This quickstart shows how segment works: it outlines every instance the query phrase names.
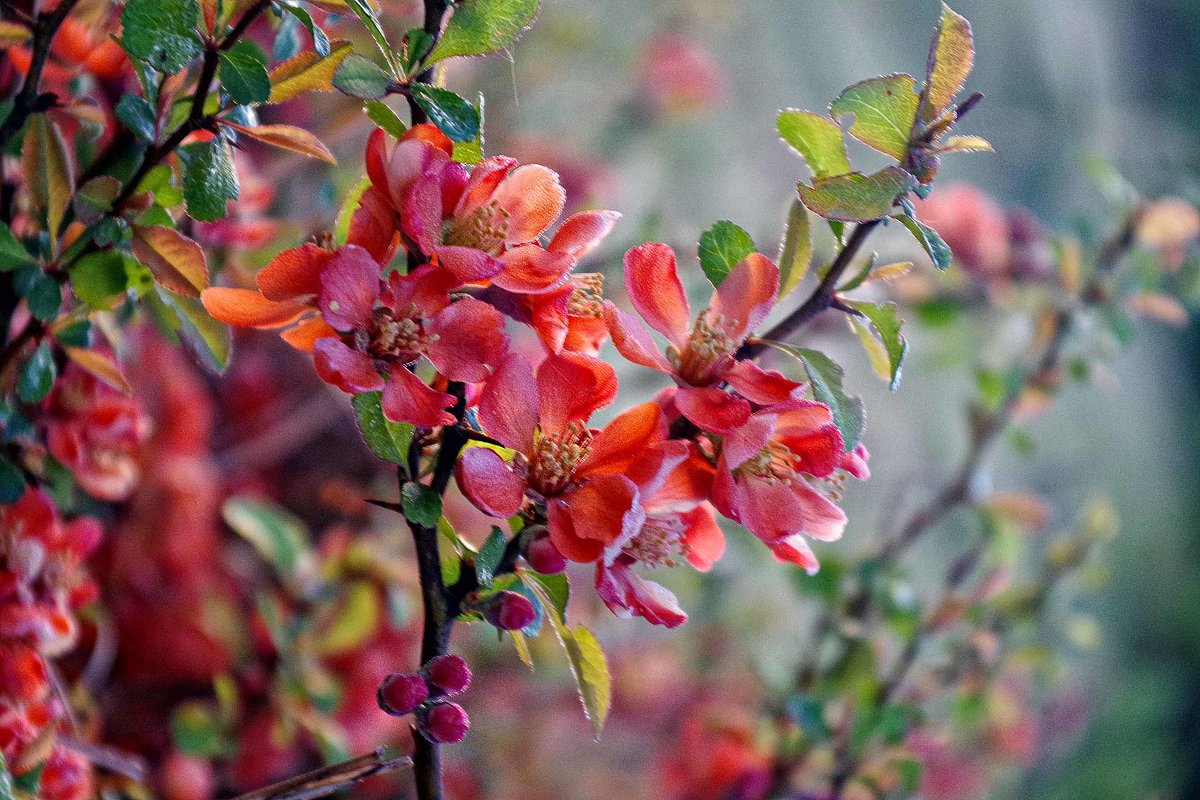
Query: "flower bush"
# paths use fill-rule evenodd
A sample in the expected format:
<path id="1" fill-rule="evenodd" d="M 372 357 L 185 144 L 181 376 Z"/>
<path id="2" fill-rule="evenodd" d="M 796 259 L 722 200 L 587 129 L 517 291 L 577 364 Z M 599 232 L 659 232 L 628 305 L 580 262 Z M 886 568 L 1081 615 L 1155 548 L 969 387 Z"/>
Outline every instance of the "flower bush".
<path id="1" fill-rule="evenodd" d="M 549 637 L 558 641 L 596 738 L 627 687 L 672 710 L 670 746 L 646 784 L 677 798 L 973 796 L 996 764 L 1026 761 L 1044 725 L 1024 712 L 1051 666 L 1014 659 L 1012 644 L 1113 529 L 1112 510 L 1098 504 L 1045 552 L 1043 572 L 1025 586 L 991 553 L 996 541 L 1046 524 L 1037 497 L 982 491 L 977 471 L 1010 423 L 1043 411 L 1068 376 L 1087 378 L 1088 363 L 1073 356 L 1082 321 L 1100 317 L 1123 339 L 1132 314 L 1185 322 L 1183 270 L 1200 235 L 1200 215 L 1184 201 L 1129 199 L 1114 208 L 1107 241 L 1053 238 L 1027 210 L 1007 211 L 972 186 L 934 187 L 942 158 L 992 145 L 958 128 L 982 96 L 963 93 L 975 58 L 971 24 L 944 6 L 922 78 L 896 73 L 850 85 L 821 113 L 787 108 L 776 119 L 778 135 L 803 164 L 777 252 L 763 252 L 743 227 L 723 219 L 698 236 L 696 261 L 666 242 L 634 243 L 615 271 L 598 257 L 623 225 L 620 212 L 579 206 L 553 168 L 487 152 L 483 107 L 444 87 L 446 64 L 509 49 L 536 18 L 537 0 L 426 0 L 419 8 L 360 0 L 62 0 L 56 3 L 3 2 L 4 81 L 0 263 L 5 341 L 0 356 L 0 746 L 7 793 L 70 800 L 117 792 L 195 800 L 269 787 L 256 797 L 317 797 L 381 773 L 400 772 L 421 799 L 482 796 L 477 779 L 507 765 L 530 797 L 538 779 L 520 775 L 521 746 L 471 720 L 464 704 L 520 695 L 514 681 L 453 631 L 491 627 L 531 669 Z M 883 382 L 897 390 L 908 349 L 901 313 L 986 305 L 1031 317 L 1033 333 L 1010 367 L 981 371 L 962 468 L 864 557 L 834 545 L 852 525 L 841 504 L 848 478 L 870 478 L 865 405 L 829 354 L 797 343 L 797 332 L 819 320 L 844 319 Z M 609 659 L 598 635 L 575 619 L 587 585 L 610 615 L 676 629 L 695 605 L 667 588 L 670 569 L 708 573 L 727 551 L 727 537 L 759 539 L 818 614 L 793 680 L 783 689 L 738 676 L 727 693 L 705 693 L 628 647 Z M 361 175 L 336 213 L 301 234 L 271 214 L 283 199 L 246 149 L 334 164 L 334 154 L 313 131 L 329 91 L 350 97 L 372 124 L 351 158 Z M 667 117 L 699 113 L 729 90 L 718 63 L 681 35 L 657 35 L 644 55 L 638 113 Z M 951 510 L 973 509 L 985 532 L 951 560 L 941 595 L 919 604 L 900 558 Z M 907 236 L 906 259 L 883 263 L 866 244 L 884 226 Z M 485 740 L 474 775 L 442 747 Z M 868 173 L 850 164 L 847 135 L 887 164 Z M 710 301 L 694 312 L 687 287 L 706 280 Z M 947 648 L 945 664 L 922 661 L 932 640 Z M 713 661 L 736 673 L 737 654 L 712 652 Z M 391 21 L 421 14 L 399 39 Z M 277 330 L 284 346 L 247 329 Z M 658 386 L 639 392 L 637 370 Z"/>

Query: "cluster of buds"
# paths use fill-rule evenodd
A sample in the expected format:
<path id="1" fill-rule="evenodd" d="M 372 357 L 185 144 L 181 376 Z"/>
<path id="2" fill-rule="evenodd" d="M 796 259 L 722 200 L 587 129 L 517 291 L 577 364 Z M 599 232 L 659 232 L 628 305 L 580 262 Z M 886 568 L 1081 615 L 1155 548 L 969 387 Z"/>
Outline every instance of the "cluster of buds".
<path id="1" fill-rule="evenodd" d="M 385 713 L 394 716 L 416 715 L 416 730 L 431 742 L 449 744 L 459 743 L 465 736 L 470 724 L 467 714 L 462 707 L 446 698 L 461 694 L 471 685 L 472 674 L 464 659 L 457 655 L 445 654 L 430 660 L 416 673 L 393 673 L 384 678 L 377 691 L 378 704 Z"/>

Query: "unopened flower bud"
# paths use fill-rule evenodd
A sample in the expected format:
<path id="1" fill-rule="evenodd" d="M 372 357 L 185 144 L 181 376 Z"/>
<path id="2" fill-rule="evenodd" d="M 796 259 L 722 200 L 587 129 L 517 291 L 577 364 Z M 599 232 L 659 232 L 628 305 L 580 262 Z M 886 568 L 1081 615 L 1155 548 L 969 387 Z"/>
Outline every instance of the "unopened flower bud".
<path id="1" fill-rule="evenodd" d="M 465 736 L 470 726 L 469 719 L 464 709 L 456 703 L 445 701 L 429 704 L 418 713 L 418 730 L 425 738 L 434 743 L 453 744 L 460 742 Z"/>
<path id="2" fill-rule="evenodd" d="M 526 534 L 528 538 L 524 551 L 524 557 L 531 567 L 537 572 L 549 575 L 561 573 L 567 567 L 567 560 L 550 539 L 548 530 L 543 526 L 532 526 L 534 530 Z"/>
<path id="3" fill-rule="evenodd" d="M 377 697 L 379 707 L 386 713 L 393 716 L 402 716 L 413 712 L 429 698 L 429 689 L 423 676 L 413 673 L 392 673 L 383 680 L 378 688 Z"/>
<path id="4" fill-rule="evenodd" d="M 531 601 L 523 595 L 510 591 L 502 591 L 487 599 L 479 609 L 487 621 L 494 626 L 502 630 L 520 630 L 536 620 L 537 613 Z"/>
<path id="5" fill-rule="evenodd" d="M 445 654 L 430 660 L 425 666 L 423 670 L 430 685 L 445 695 L 451 696 L 459 694 L 467 689 L 471 685 L 472 674 L 465 660 L 458 655 L 450 654 Z"/>

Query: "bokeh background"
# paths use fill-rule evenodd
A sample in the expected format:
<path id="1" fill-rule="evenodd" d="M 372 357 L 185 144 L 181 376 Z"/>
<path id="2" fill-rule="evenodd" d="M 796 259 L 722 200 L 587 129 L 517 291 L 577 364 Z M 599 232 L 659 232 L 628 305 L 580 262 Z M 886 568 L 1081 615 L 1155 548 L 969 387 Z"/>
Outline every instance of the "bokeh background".
<path id="1" fill-rule="evenodd" d="M 545 0 L 538 23 L 507 57 L 453 64 L 447 82 L 462 93 L 486 95 L 487 148 L 558 168 L 575 202 L 620 209 L 626 218 L 591 265 L 614 277 L 624 248 L 655 237 L 693 254 L 697 235 L 716 219 L 734 219 L 770 253 L 803 165 L 774 135 L 774 113 L 785 107 L 820 109 L 848 83 L 892 70 L 920 74 L 938 6 L 933 0 L 760 0 Z M 984 478 L 997 489 L 1030 490 L 1048 499 L 1057 523 L 1066 524 L 1091 496 L 1111 495 L 1122 520 L 1121 535 L 1103 552 L 1109 583 L 1089 605 L 1059 609 L 1064 630 L 1100 630 L 1069 643 L 1071 679 L 1086 687 L 1090 718 L 1080 739 L 1042 743 L 1031 766 L 1000 783 L 992 796 L 1092 800 L 1200 796 L 1200 472 L 1200 339 L 1196 332 L 1140 323 L 1133 346 L 1117 355 L 1096 387 L 1068 389 L 1052 412 L 1021 429 L 1033 451 L 1001 443 Z M 1090 234 L 1099 213 L 1085 164 L 1095 155 L 1109 161 L 1149 196 L 1168 191 L 1196 201 L 1200 125 L 1200 6 L 1188 0 L 1131 3 L 1114 0 L 960 0 L 955 7 L 974 24 L 978 56 L 970 87 L 987 95 L 965 126 L 993 141 L 998 153 L 950 159 L 940 181 L 970 180 L 1005 204 L 1027 205 L 1052 229 Z M 478 732 L 464 747 L 468 761 L 552 785 L 575 775 L 561 796 L 594 797 L 615 789 L 640 798 L 654 796 L 643 775 L 656 756 L 645 737 L 645 717 L 663 709 L 655 727 L 669 743 L 679 727 L 661 693 L 683 681 L 737 703 L 748 673 L 767 686 L 780 685 L 804 650 L 814 608 L 792 590 L 785 569 L 734 535 L 729 556 L 708 576 L 672 582 L 693 621 L 670 634 L 596 615 L 593 624 L 618 665 L 616 709 L 603 743 L 592 743 L 583 720 L 540 709 L 570 698 L 561 662 L 552 660 L 530 677 L 510 653 L 475 636 L 469 645 L 491 655 L 495 672 L 466 702 Z M 900 509 L 919 502 L 955 465 L 963 447 L 972 367 L 1020 339 L 996 315 L 931 328 L 909 325 L 911 352 L 900 391 L 888 393 L 844 329 L 818 330 L 808 339 L 846 364 L 849 386 L 867 398 L 873 479 L 848 489 L 849 528 L 836 549 L 867 549 Z M 336 208 L 336 190 L 357 181 L 365 126 L 350 102 L 333 97 L 319 106 L 342 166 L 330 190 L 312 193 L 312 173 L 287 161 L 264 176 L 299 232 L 327 223 Z M 936 578 L 940 556 L 969 526 L 955 516 L 912 556 Z M 661 92 L 673 57 L 654 50 L 665 43 L 697 50 L 674 94 Z M 633 397 L 659 385 L 630 369 L 622 389 Z M 880 249 L 902 252 L 901 240 L 884 239 Z M 388 26 L 399 33 L 409 23 L 400 13 Z M 752 712 L 762 697 L 750 692 L 744 703 Z M 519 740 L 521 768 L 509 760 Z"/>

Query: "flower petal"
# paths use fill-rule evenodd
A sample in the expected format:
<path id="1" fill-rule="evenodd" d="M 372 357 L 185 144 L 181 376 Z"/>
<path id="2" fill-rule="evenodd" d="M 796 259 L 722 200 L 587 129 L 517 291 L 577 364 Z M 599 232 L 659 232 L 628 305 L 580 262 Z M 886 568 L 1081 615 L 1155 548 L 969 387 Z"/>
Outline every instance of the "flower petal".
<path id="1" fill-rule="evenodd" d="M 472 169 L 469 180 L 454 211 L 454 218 L 461 218 L 471 213 L 489 201 L 497 187 L 518 164 L 516 160 L 506 156 L 492 156 L 485 159 Z"/>
<path id="2" fill-rule="evenodd" d="M 481 393 L 478 414 L 483 430 L 506 446 L 526 454 L 532 451 L 534 430 L 537 426 L 539 410 L 538 389 L 532 368 L 527 360 L 522 356 L 512 353 L 501 364 L 485 385 Z"/>
<path id="3" fill-rule="evenodd" d="M 618 212 L 605 210 L 591 210 L 577 213 L 565 220 L 559 227 L 546 248 L 551 251 L 565 253 L 577 259 L 582 258 L 594 249 L 610 232 L 622 215 Z"/>
<path id="4" fill-rule="evenodd" d="M 833 421 L 832 413 L 828 407 L 816 401 L 798 401 L 771 410 L 777 413 L 775 438 L 787 447 L 796 457 L 798 470 L 819 477 L 826 477 L 839 468 L 844 454 L 843 437 Z"/>
<path id="5" fill-rule="evenodd" d="M 548 504 L 552 507 L 565 508 L 571 522 L 570 537 L 597 541 L 604 548 L 620 546 L 629 541 L 641 528 L 645 520 L 645 512 L 639 501 L 639 490 L 632 481 L 622 475 L 603 475 L 572 487 Z M 563 532 L 556 534 L 552 516 L 550 529 L 552 540 L 569 559 L 568 549 L 579 551 L 579 542 L 568 541 Z"/>
<path id="6" fill-rule="evenodd" d="M 396 228 L 395 212 L 390 203 L 380 190 L 374 187 L 369 187 L 360 198 L 358 207 L 352 215 L 347 235 L 347 244 L 360 246 L 367 250 L 375 261 L 380 264 L 390 263 L 398 240 Z"/>
<path id="7" fill-rule="evenodd" d="M 399 189 L 397 197 L 401 231 L 417 245 L 423 255 L 430 255 L 441 240 L 443 215 L 441 185 L 436 176 L 428 174 L 419 177 L 407 185 Z"/>
<path id="8" fill-rule="evenodd" d="M 708 571 L 716 561 L 722 557 L 726 547 L 725 537 L 713 514 L 712 507 L 705 503 L 690 511 L 680 514 L 680 520 L 685 524 L 684 537 L 687 561 L 696 569 L 703 572 Z"/>
<path id="9" fill-rule="evenodd" d="M 316 295 L 320 290 L 320 276 L 322 269 L 333 254 L 309 241 L 297 247 L 282 251 L 265 267 L 258 273 L 256 280 L 259 290 L 268 300 L 279 301 L 291 300 L 299 297 Z"/>
<path id="10" fill-rule="evenodd" d="M 661 352 L 651 334 L 639 320 L 618 308 L 610 301 L 605 301 L 604 310 L 604 318 L 614 345 L 624 358 L 636 364 L 668 374 L 674 374 L 674 369 Z"/>
<path id="11" fill-rule="evenodd" d="M 456 276 L 461 284 L 482 282 L 496 275 L 505 268 L 505 263 L 480 250 L 474 248 L 448 245 L 434 247 L 433 252 L 437 257 L 439 264 Z"/>
<path id="12" fill-rule="evenodd" d="M 676 598 L 671 592 L 655 582 L 649 581 L 636 574 L 628 562 L 621 560 L 611 565 L 597 564 L 595 582 L 596 592 L 613 614 L 620 618 L 639 616 L 653 624 L 674 628 L 686 622 L 687 616 L 680 607 Z"/>
<path id="13" fill-rule="evenodd" d="M 575 260 L 571 255 L 549 252 L 537 244 L 527 244 L 510 249 L 500 256 L 500 260 L 504 265 L 504 269 L 493 277 L 493 283 L 501 288 L 517 293 L 536 293 L 548 290 L 564 278 L 574 266 Z"/>
<path id="14" fill-rule="evenodd" d="M 647 243 L 629 250 L 624 259 L 624 275 L 626 292 L 632 305 L 652 329 L 666 336 L 671 343 L 681 348 L 686 345 L 691 321 L 690 305 L 679 277 L 675 253 L 668 245 L 656 243 Z"/>
<path id="15" fill-rule="evenodd" d="M 336 329 L 344 332 L 359 328 L 368 328 L 372 320 L 373 309 L 380 292 L 380 268 L 365 249 L 357 246 L 347 246 L 337 251 L 326 264 L 320 275 L 321 285 L 319 305 L 327 322 Z"/>
<path id="16" fill-rule="evenodd" d="M 815 575 L 819 569 L 819 562 L 807 542 L 801 534 L 793 534 L 777 541 L 770 545 L 773 554 L 779 561 L 795 564 L 803 568 L 810 575 Z"/>
<path id="17" fill-rule="evenodd" d="M 506 238 L 507 244 L 514 245 L 532 242 L 539 238 L 561 214 L 565 204 L 565 192 L 559 181 L 558 174 L 543 165 L 531 164 L 519 167 L 507 175 L 492 194 L 492 199 L 509 214 L 509 226 Z"/>
<path id="18" fill-rule="evenodd" d="M 666 440 L 668 430 L 661 407 L 652 402 L 646 402 L 632 408 L 616 417 L 593 439 L 588 456 L 580 466 L 580 471 L 590 475 L 608 473 L 625 474 L 638 459 L 645 457 L 648 448 Z"/>
<path id="19" fill-rule="evenodd" d="M 804 384 L 792 380 L 775 370 L 766 370 L 749 360 L 736 361 L 725 375 L 725 379 L 734 391 L 757 405 L 772 406 L 792 400 L 794 393 Z"/>
<path id="20" fill-rule="evenodd" d="M 377 371 L 371 358 L 366 354 L 350 348 L 339 339 L 332 337 L 318 339 L 314 345 L 314 365 L 319 376 L 325 381 L 336 386 L 346 392 L 352 394 L 383 389 L 385 381 Z"/>
<path id="21" fill-rule="evenodd" d="M 611 365 L 592 357 L 574 353 L 564 352 L 549 357 L 542 362 L 537 371 L 537 394 L 540 406 L 540 421 L 543 431 L 552 434 L 560 432 L 571 422 L 585 422 L 595 410 L 612 402 L 615 398 L 618 386 L 615 371 Z"/>
<path id="22" fill-rule="evenodd" d="M 506 518 L 516 513 L 522 506 L 527 485 L 524 479 L 495 451 L 485 447 L 470 447 L 464 451 L 456 466 L 456 476 L 458 484 L 464 495 L 477 507 L 485 513 L 493 517 Z"/>
<path id="23" fill-rule="evenodd" d="M 604 553 L 605 545 L 598 540 L 582 537 L 576 533 L 574 523 L 565 505 L 557 500 L 551 500 L 547 505 L 548 526 L 552 543 L 568 560 L 580 563 L 588 563 L 598 561 Z"/>
<path id="24" fill-rule="evenodd" d="M 435 390 L 402 365 L 393 364 L 388 379 L 383 388 L 381 403 L 386 419 L 395 422 L 407 422 L 420 427 L 430 428 L 454 423 L 454 416 L 445 410 L 455 405 L 455 398 L 451 395 Z"/>
<path id="25" fill-rule="evenodd" d="M 417 140 L 425 142 L 449 156 L 453 155 L 453 141 L 447 136 L 435 125 L 431 123 L 421 123 L 411 127 L 401 135 L 401 141 Z"/>
<path id="26" fill-rule="evenodd" d="M 310 310 L 312 306 L 300 301 L 275 302 L 267 299 L 259 292 L 245 289 L 221 287 L 210 287 L 201 292 L 201 300 L 208 313 L 220 321 L 237 326 L 261 328 L 278 328 L 293 322 Z"/>
<path id="27" fill-rule="evenodd" d="M 438 337 L 426 347 L 425 356 L 450 380 L 476 382 L 484 381 L 501 362 L 508 349 L 508 337 L 504 331 L 504 317 L 497 309 L 474 298 L 467 297 L 449 304 L 428 323 L 426 331 Z"/>
<path id="28" fill-rule="evenodd" d="M 313 352 L 317 340 L 328 337 L 336 337 L 338 333 L 319 316 L 301 321 L 296 325 L 281 332 L 281 338 L 292 347 L 304 352 Z"/>
<path id="29" fill-rule="evenodd" d="M 748 459 L 760 452 L 772 438 L 777 420 L 777 416 L 769 412 L 759 412 L 725 439 L 721 458 L 728 462 L 729 470 L 735 469 Z"/>
<path id="30" fill-rule="evenodd" d="M 729 434 L 747 422 L 751 416 L 751 405 L 744 399 L 716 387 L 688 387 L 681 387 L 675 397 L 676 408 L 690 421 L 705 431 L 721 434 Z"/>
<path id="31" fill-rule="evenodd" d="M 739 340 L 753 331 L 770 312 L 775 302 L 780 280 L 778 268 L 771 260 L 759 253 L 752 253 L 735 265 L 716 291 L 712 303 L 713 310 L 735 324 L 730 330 L 731 335 Z"/>

